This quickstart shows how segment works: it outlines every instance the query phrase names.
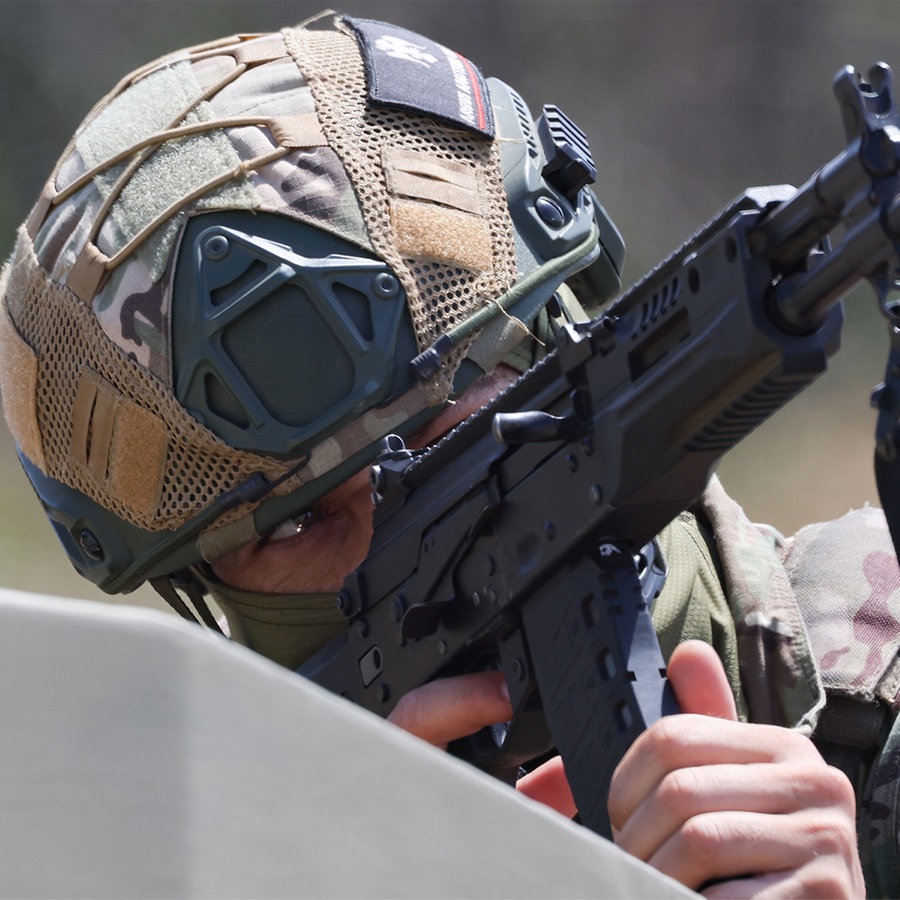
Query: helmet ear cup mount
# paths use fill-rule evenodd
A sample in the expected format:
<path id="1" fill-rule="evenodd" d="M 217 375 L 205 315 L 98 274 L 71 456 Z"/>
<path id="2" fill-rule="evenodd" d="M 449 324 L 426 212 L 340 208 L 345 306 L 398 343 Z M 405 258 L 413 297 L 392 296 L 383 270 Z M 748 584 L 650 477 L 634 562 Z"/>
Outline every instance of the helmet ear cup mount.
<path id="1" fill-rule="evenodd" d="M 126 522 L 80 492 L 45 474 L 20 451 L 19 459 L 37 494 L 54 531 L 75 569 L 81 576 L 107 591 L 147 548 L 158 541 L 160 535 L 150 533 Z M 129 592 L 135 589 L 147 577 L 163 573 L 148 571 L 141 578 L 118 587 L 116 591 Z M 171 571 L 179 567 L 177 553 L 166 558 L 165 571 Z M 184 546 L 180 551 L 184 557 L 183 566 L 190 560 L 193 548 Z"/>
<path id="2" fill-rule="evenodd" d="M 175 397 L 195 417 L 233 447 L 283 458 L 296 458 L 351 419 L 406 389 L 412 381 L 406 364 L 415 353 L 415 341 L 401 283 L 386 264 L 342 240 L 305 224 L 274 215 L 235 212 L 193 218 L 183 236 L 173 292 L 172 331 Z"/>

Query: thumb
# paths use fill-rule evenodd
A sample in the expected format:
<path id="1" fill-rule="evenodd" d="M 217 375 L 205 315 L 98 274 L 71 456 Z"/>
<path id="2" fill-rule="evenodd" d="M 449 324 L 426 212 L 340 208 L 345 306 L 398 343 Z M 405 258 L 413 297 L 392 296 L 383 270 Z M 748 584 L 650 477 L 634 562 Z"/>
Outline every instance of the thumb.
<path id="1" fill-rule="evenodd" d="M 681 712 L 698 714 L 737 721 L 735 701 L 722 663 L 712 646 L 700 640 L 689 640 L 677 646 L 671 656 L 666 670 Z"/>

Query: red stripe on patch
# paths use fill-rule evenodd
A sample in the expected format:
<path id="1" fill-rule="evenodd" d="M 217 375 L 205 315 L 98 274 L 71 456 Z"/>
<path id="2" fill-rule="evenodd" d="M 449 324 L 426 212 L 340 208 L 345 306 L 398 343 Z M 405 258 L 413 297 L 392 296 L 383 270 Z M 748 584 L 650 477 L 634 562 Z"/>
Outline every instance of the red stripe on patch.
<path id="1" fill-rule="evenodd" d="M 480 88 L 480 83 L 478 75 L 474 68 L 473 64 L 465 57 L 454 50 L 455 54 L 462 63 L 469 79 L 478 116 L 478 128 L 485 129 L 487 122 L 487 116 L 485 111 L 484 100 Z"/>

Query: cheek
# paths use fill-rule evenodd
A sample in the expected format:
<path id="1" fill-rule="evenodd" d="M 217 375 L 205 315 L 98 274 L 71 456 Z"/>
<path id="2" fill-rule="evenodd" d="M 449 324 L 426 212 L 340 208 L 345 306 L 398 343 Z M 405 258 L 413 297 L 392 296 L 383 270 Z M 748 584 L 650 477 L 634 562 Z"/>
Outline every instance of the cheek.
<path id="1" fill-rule="evenodd" d="M 340 583 L 351 572 L 359 566 L 368 554 L 373 533 L 371 504 L 355 507 L 352 515 L 345 516 L 342 521 L 334 523 L 334 528 L 329 536 L 323 535 L 323 545 L 327 536 L 328 538 L 326 545 L 332 558 L 332 569 L 336 572 L 340 572 Z M 327 519 L 323 524 L 328 527 L 330 523 Z M 337 584 L 335 590 L 341 585 Z"/>
<path id="2" fill-rule="evenodd" d="M 264 578 L 278 593 L 295 592 L 305 593 L 338 591 L 348 574 L 360 564 L 367 554 L 371 538 L 371 524 L 363 521 L 359 518 L 333 515 L 315 525 L 309 532 L 287 540 L 263 545 L 259 554 L 259 565 L 254 567 L 252 577 L 258 582 Z"/>
<path id="3" fill-rule="evenodd" d="M 362 562 L 368 552 L 372 535 L 372 510 L 370 501 L 365 503 L 352 503 L 339 506 L 305 532 L 295 537 L 276 541 L 260 541 L 242 548 L 219 559 L 212 566 L 218 578 L 236 588 L 267 593 L 313 593 L 337 591 L 348 574 Z"/>

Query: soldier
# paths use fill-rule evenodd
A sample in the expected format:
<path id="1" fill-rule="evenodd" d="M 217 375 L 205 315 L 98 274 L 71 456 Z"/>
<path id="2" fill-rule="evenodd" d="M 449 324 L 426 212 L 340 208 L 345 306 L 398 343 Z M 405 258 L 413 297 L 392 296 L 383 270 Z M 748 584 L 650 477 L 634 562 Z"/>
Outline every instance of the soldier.
<path id="1" fill-rule="evenodd" d="M 475 410 L 550 348 L 560 323 L 581 319 L 617 292 L 623 244 L 579 172 L 551 177 L 544 172 L 540 136 L 521 97 L 438 44 L 390 25 L 338 17 L 266 35 L 227 39 L 167 56 L 124 79 L 92 112 L 67 147 L 24 227 L 2 278 L 2 395 L 21 462 L 76 569 L 110 593 L 126 593 L 147 580 L 181 613 L 190 616 L 183 593 L 211 628 L 219 626 L 202 598 L 210 594 L 222 610 L 231 638 L 292 669 L 345 628 L 333 594 L 368 551 L 373 526 L 366 469 L 389 432 L 424 447 Z M 897 568 L 881 514 L 872 509 L 805 531 L 790 541 L 751 524 L 714 481 L 697 509 L 680 516 L 659 538 L 671 574 L 653 613 L 682 712 L 657 723 L 634 744 L 614 777 L 609 809 L 619 845 L 707 895 L 860 895 L 865 891 L 856 840 L 854 788 L 860 803 L 859 833 L 870 893 L 897 889 L 892 714 L 895 695 Z M 511 715 L 502 676 L 477 673 L 431 683 L 403 697 L 391 719 L 438 746 Z M 569 815 L 575 812 L 558 760 L 521 779 L 520 789 Z M 414 378 L 408 362 L 446 333 L 465 331 L 478 311 L 478 324 L 429 378 Z"/>

